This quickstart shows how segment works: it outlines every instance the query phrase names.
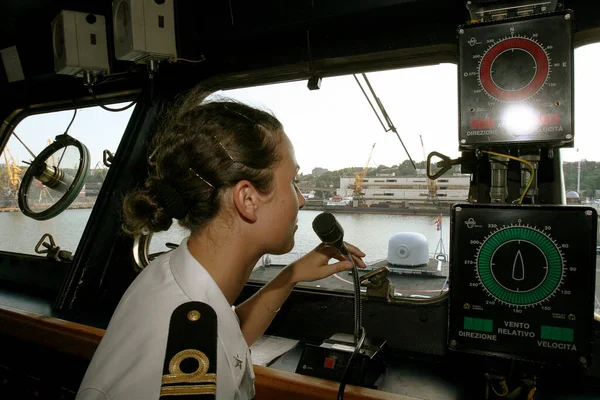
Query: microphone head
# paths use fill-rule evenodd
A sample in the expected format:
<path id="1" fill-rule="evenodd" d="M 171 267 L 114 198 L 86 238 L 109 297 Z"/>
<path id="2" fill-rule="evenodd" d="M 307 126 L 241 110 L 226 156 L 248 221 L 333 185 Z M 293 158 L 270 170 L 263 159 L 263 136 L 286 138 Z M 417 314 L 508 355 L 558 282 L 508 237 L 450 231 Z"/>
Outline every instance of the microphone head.
<path id="1" fill-rule="evenodd" d="M 343 229 L 334 216 L 331 213 L 325 212 L 318 215 L 313 221 L 312 225 L 315 232 L 322 242 L 335 246 L 343 244 L 343 239 L 344 233 Z"/>

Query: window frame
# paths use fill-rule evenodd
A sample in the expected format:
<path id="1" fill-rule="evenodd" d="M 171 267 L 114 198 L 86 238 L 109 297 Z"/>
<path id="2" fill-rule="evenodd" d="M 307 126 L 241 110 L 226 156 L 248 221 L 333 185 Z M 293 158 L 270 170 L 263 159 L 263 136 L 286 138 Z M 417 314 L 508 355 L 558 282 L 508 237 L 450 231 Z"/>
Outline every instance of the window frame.
<path id="1" fill-rule="evenodd" d="M 49 296 L 55 296 L 59 294 L 65 280 L 75 263 L 75 258 L 71 260 L 58 260 L 42 255 L 38 256 L 30 254 L 0 250 L 0 284 L 9 285 L 15 285 L 24 290 L 34 293 L 44 293 Z M 103 96 L 99 95 L 100 102 L 90 98 L 58 101 L 48 103 L 32 104 L 27 107 L 17 108 L 11 112 L 0 130 L 0 146 L 2 150 L 6 147 L 14 131 L 22 121 L 31 116 L 40 115 L 63 111 L 71 111 L 98 106 L 101 104 L 106 105 L 132 101 L 138 101 L 140 90 L 130 90 Z M 97 207 L 97 202 L 101 199 L 102 193 L 106 191 L 103 184 L 96 202 L 92 208 L 90 217 L 85 225 L 83 233 L 76 248 L 68 250 L 75 254 L 84 245 L 85 233 L 89 229 L 92 219 L 92 215 Z M 119 147 L 125 137 L 125 132 L 119 143 Z"/>

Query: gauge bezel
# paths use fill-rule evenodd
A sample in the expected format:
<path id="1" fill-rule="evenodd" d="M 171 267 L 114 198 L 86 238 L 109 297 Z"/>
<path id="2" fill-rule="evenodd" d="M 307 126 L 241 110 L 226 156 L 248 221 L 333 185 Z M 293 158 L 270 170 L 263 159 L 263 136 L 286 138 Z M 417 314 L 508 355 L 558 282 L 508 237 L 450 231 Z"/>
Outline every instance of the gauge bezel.
<path id="1" fill-rule="evenodd" d="M 506 102 L 513 102 L 525 100 L 532 97 L 542 90 L 550 75 L 551 71 L 549 56 L 544 48 L 534 39 L 522 36 L 510 37 L 506 36 L 504 39 L 494 43 L 486 50 L 481 59 L 478 68 L 478 73 L 479 83 L 488 95 L 494 100 Z M 494 81 L 492 74 L 492 66 L 499 56 L 505 52 L 512 50 L 522 50 L 528 53 L 534 60 L 536 64 L 536 70 L 534 75 L 528 84 L 518 90 L 512 91 L 506 90 L 498 86 Z"/>
<path id="2" fill-rule="evenodd" d="M 563 280 L 565 263 L 563 255 L 556 243 L 547 233 L 535 227 L 515 225 L 500 228 L 488 235 L 477 251 L 476 256 L 476 271 L 477 277 L 489 296 L 507 305 L 515 307 L 524 307 L 533 306 L 548 300 L 560 287 Z M 548 271 L 543 281 L 535 288 L 528 291 L 518 292 L 508 289 L 498 282 L 492 270 L 492 262 L 495 252 L 509 241 L 521 240 L 532 244 L 540 250 L 546 259 Z"/>

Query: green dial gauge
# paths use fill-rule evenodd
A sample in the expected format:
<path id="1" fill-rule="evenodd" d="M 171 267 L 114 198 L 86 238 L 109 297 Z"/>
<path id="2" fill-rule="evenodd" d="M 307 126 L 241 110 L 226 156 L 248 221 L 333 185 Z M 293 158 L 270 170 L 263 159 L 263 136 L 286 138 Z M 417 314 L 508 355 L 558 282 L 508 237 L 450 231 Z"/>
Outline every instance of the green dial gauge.
<path id="1" fill-rule="evenodd" d="M 483 288 L 493 297 L 499 301 L 512 306 L 522 307 L 534 305 L 552 297 L 562 282 L 564 263 L 562 254 L 556 243 L 545 232 L 529 226 L 509 226 L 497 230 L 489 235 L 481 245 L 477 253 L 476 268 L 477 274 Z"/>

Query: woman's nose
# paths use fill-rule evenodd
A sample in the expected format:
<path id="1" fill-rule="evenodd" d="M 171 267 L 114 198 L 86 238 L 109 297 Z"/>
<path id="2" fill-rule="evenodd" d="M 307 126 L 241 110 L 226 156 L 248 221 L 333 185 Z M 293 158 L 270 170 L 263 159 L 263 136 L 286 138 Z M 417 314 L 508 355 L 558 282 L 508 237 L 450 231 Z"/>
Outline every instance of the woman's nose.
<path id="1" fill-rule="evenodd" d="M 299 206 L 300 210 L 306 203 L 306 200 L 304 196 L 296 186 L 296 189 L 298 197 L 299 202 Z"/>

